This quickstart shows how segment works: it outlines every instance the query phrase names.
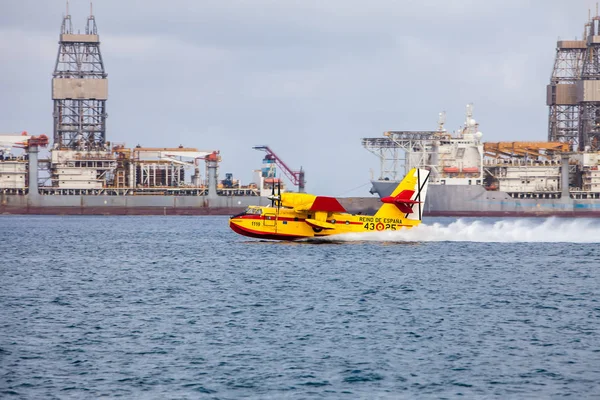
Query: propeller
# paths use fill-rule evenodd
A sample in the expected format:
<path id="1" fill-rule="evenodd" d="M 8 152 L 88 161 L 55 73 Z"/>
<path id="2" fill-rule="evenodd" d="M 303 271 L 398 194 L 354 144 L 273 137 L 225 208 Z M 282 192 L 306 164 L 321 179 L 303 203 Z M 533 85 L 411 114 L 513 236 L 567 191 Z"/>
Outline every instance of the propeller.
<path id="1" fill-rule="evenodd" d="M 275 207 L 276 203 L 277 207 L 278 212 L 281 205 L 281 185 L 280 181 L 278 181 L 277 186 L 277 195 L 275 195 L 275 184 L 272 185 L 272 192 L 270 196 L 267 198 L 271 200 L 271 207 Z"/>
<path id="2" fill-rule="evenodd" d="M 278 199 L 277 206 L 278 212 L 281 205 L 281 182 L 282 181 L 278 180 L 278 188 L 277 201 Z"/>
<path id="3" fill-rule="evenodd" d="M 272 187 L 272 192 L 270 197 L 269 197 L 271 201 L 271 207 L 274 207 L 275 201 L 275 186 L 273 182 Z"/>

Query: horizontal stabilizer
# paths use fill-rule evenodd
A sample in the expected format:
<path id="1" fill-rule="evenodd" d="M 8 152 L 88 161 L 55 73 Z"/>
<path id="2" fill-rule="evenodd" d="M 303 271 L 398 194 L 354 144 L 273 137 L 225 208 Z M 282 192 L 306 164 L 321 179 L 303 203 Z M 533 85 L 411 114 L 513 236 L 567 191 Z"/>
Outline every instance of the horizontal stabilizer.
<path id="1" fill-rule="evenodd" d="M 335 228 L 335 224 L 329 223 L 325 221 L 321 221 L 313 219 L 306 219 L 305 222 L 309 225 L 313 227 L 325 229 L 331 229 Z"/>
<path id="2" fill-rule="evenodd" d="M 383 203 L 394 204 L 402 213 L 409 214 L 413 213 L 413 205 L 421 203 L 421 201 L 411 200 L 411 198 L 415 192 L 414 190 L 401 190 L 403 191 L 394 197 L 390 196 L 382 198 L 381 200 Z"/>

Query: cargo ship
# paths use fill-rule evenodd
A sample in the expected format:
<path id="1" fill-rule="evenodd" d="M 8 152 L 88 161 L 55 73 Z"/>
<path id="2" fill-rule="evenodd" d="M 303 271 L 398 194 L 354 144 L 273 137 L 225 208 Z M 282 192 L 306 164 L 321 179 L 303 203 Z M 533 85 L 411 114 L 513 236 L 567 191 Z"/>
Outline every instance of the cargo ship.
<path id="1" fill-rule="evenodd" d="M 268 156 L 263 159 L 263 167 L 256 171 L 255 183 L 243 185 L 230 174 L 226 174 L 226 179 L 218 180 L 218 166 L 221 158 L 217 151 L 205 152 L 192 148 L 141 148 L 127 149 L 119 145 L 110 145 L 94 150 L 84 150 L 50 149 L 48 159 L 39 159 L 40 149 L 48 145 L 48 139 L 45 135 L 36 136 L 24 135 L 0 135 L 0 214 L 72 214 L 139 215 L 151 214 L 168 215 L 190 215 L 229 214 L 238 212 L 250 205 L 267 205 L 270 201 L 267 197 L 274 191 L 285 191 L 285 184 L 277 175 L 277 168 L 272 158 Z M 205 178 L 200 177 L 200 162 L 205 163 Z M 40 178 L 40 172 L 47 176 Z"/>
<path id="2" fill-rule="evenodd" d="M 268 197 L 287 190 L 282 174 L 286 176 L 300 192 L 304 191 L 304 170 L 291 170 L 267 145 L 253 148 L 265 152 L 260 169 L 255 170 L 253 182 L 244 185 L 230 173 L 225 173 L 225 179 L 219 179 L 220 152 L 216 150 L 205 151 L 189 147 L 141 147 L 127 148 L 124 143 L 112 143 L 106 140 L 108 81 L 100 50 L 100 41 L 94 16 L 91 12 L 87 20 L 84 33 L 74 33 L 68 8 L 62 20 L 58 53 L 52 78 L 51 92 L 53 103 L 53 142 L 46 135 L 12 134 L 0 134 L 0 214 L 119 215 L 230 215 L 239 213 L 250 205 L 264 206 L 273 202 Z M 379 202 L 372 198 L 342 198 L 341 202 L 351 213 L 374 210 Z"/>
<path id="3" fill-rule="evenodd" d="M 600 79 L 600 16 L 595 16 L 585 24 L 584 40 L 557 41 L 555 64 L 547 90 L 547 103 L 549 107 L 548 140 L 541 142 L 483 142 L 478 122 L 473 118 L 473 106 L 468 104 L 464 126 L 451 134 L 444 129 L 445 115 L 440 113 L 437 129 L 432 131 L 388 131 L 381 137 L 361 139 L 363 147 L 380 157 L 380 178 L 372 181 L 371 193 L 383 197 L 388 197 L 400 178 L 401 170 L 419 167 L 431 170 L 429 192 L 425 206 L 425 213 L 431 216 L 600 216 Z"/>
<path id="4" fill-rule="evenodd" d="M 228 172 L 223 180 L 218 180 L 218 168 L 221 157 L 219 151 L 201 151 L 195 148 L 180 147 L 150 148 L 138 146 L 130 148 L 106 140 L 106 106 L 108 95 L 108 82 L 100 50 L 100 41 L 94 16 L 88 16 L 84 33 L 74 33 L 68 9 L 62 21 L 58 53 L 52 80 L 52 88 L 54 131 L 53 144 L 46 135 L 10 134 L 0 136 L 0 214 L 126 214 L 130 215 L 151 214 L 177 215 L 228 214 L 239 212 L 249 205 L 266 205 L 271 201 L 267 198 L 274 190 L 285 191 L 285 185 L 278 175 L 276 166 L 277 156 L 269 153 L 264 157 L 262 169 L 258 170 L 254 183 L 243 185 Z M 49 146 L 48 157 L 40 159 L 40 151 Z M 205 163 L 204 176 L 201 175 L 201 162 Z"/>
<path id="5" fill-rule="evenodd" d="M 34 136 L 23 133 L 19 135 L 0 135 L 0 214 L 104 215 L 232 215 L 240 212 L 251 205 L 267 205 L 271 203 L 269 197 L 286 191 L 286 184 L 279 175 L 275 157 L 270 152 L 264 156 L 261 169 L 255 170 L 254 183 L 244 185 L 229 172 L 223 180 L 218 180 L 218 169 L 221 158 L 217 151 L 206 152 L 191 148 L 150 148 L 136 147 L 132 149 L 107 143 L 105 147 L 97 149 L 49 149 L 49 159 L 39 159 L 40 150 L 47 146 L 49 141 L 45 135 Z M 341 198 L 340 202 L 351 212 L 367 212 L 376 209 L 379 200 L 372 198 Z M 201 176 L 200 167 L 202 161 L 205 165 L 205 176 Z"/>
<path id="6" fill-rule="evenodd" d="M 468 106 L 466 126 L 453 134 L 448 134 L 441 123 L 439 131 L 423 132 L 405 132 L 395 131 L 387 132 L 383 138 L 363 139 L 363 146 L 372 149 L 375 145 L 379 149 L 388 144 L 387 150 L 402 148 L 406 158 L 401 160 L 407 165 L 418 165 L 431 170 L 428 198 L 424 209 L 426 214 L 432 216 L 549 216 L 600 215 L 600 152 L 570 152 L 568 143 L 552 142 L 516 142 L 484 143 L 477 123 L 472 117 L 472 107 Z M 372 181 L 371 193 L 384 197 L 389 196 L 397 184 L 392 171 L 387 169 L 392 179 L 380 179 Z"/>

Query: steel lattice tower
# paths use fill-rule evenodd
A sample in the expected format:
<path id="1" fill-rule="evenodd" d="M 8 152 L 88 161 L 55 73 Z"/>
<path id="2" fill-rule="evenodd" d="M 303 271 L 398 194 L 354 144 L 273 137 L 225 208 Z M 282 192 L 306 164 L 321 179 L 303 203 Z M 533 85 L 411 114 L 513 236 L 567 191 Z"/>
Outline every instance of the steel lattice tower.
<path id="1" fill-rule="evenodd" d="M 577 96 L 577 83 L 580 79 L 584 56 L 587 46 L 584 40 L 557 41 L 556 55 L 550 83 L 547 88 L 547 103 L 549 107 L 548 142 L 564 142 L 569 143 L 573 146 L 578 146 L 579 140 L 579 107 Z"/>
<path id="2" fill-rule="evenodd" d="M 579 149 L 583 150 L 588 147 L 591 150 L 596 151 L 600 149 L 600 16 L 595 16 L 586 26 L 587 47 L 584 56 L 581 75 L 581 79 L 578 85 L 578 99 L 580 103 L 579 142 Z"/>
<path id="3" fill-rule="evenodd" d="M 84 34 L 73 34 L 71 19 L 67 8 L 67 14 L 63 19 L 59 43 L 59 48 L 52 81 L 52 95 L 54 103 L 54 144 L 57 148 L 80 149 L 99 149 L 104 148 L 106 137 L 106 103 L 108 91 L 108 82 L 100 51 L 100 43 L 94 16 L 90 13 Z"/>

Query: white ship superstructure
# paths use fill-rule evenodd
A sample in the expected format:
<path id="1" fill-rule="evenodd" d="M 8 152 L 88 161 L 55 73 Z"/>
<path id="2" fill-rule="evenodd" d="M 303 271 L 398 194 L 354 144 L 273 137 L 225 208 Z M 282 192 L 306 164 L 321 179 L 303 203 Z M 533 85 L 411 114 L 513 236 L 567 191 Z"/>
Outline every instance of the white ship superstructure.
<path id="1" fill-rule="evenodd" d="M 473 117 L 473 106 L 468 104 L 465 125 L 452 134 L 448 133 L 444 127 L 445 119 L 445 113 L 441 113 L 438 123 L 438 129 L 434 131 L 386 131 L 383 138 L 363 138 L 363 146 L 379 157 L 381 175 L 379 181 L 392 181 L 397 182 L 399 176 L 403 176 L 405 171 L 415 168 L 426 168 L 431 171 L 430 184 L 447 185 L 482 185 L 484 181 L 484 146 L 482 140 L 483 135 L 479 130 L 479 125 Z"/>
<path id="2" fill-rule="evenodd" d="M 571 151 L 569 144 L 558 142 L 483 142 L 478 123 L 473 118 L 473 106 L 468 104 L 465 125 L 453 134 L 446 133 L 442 114 L 436 131 L 424 132 L 385 132 L 383 138 L 363 139 L 363 145 L 380 157 L 382 172 L 394 176 L 396 172 L 386 169 L 386 165 L 402 165 L 407 168 L 420 167 L 432 170 L 430 189 L 434 195 L 430 196 L 424 210 L 434 215 L 462 215 L 553 214 L 600 211 L 600 175 L 600 153 L 596 151 Z M 382 175 L 378 180 L 372 181 L 371 193 L 377 193 L 380 197 L 389 196 L 398 181 Z M 394 160 L 388 156 L 396 151 Z"/>
<path id="3" fill-rule="evenodd" d="M 444 128 L 445 118 L 445 113 L 441 113 L 438 123 L 438 129 L 431 135 L 427 135 L 421 140 L 411 143 L 411 146 L 406 146 L 402 149 L 405 155 L 405 169 L 409 170 L 415 166 L 426 167 L 432 171 L 431 184 L 465 185 L 481 185 L 483 181 L 483 144 L 481 140 L 483 135 L 478 129 L 478 124 L 474 118 L 472 105 L 468 105 L 465 125 L 453 134 L 448 134 Z"/>
<path id="4" fill-rule="evenodd" d="M 116 159 L 113 152 L 99 149 L 93 151 L 62 149 L 54 149 L 50 151 L 50 167 L 52 187 L 62 189 L 98 190 L 106 187 L 108 182 L 112 177 L 112 173 L 117 165 Z"/>
<path id="5" fill-rule="evenodd" d="M 28 184 L 27 175 L 27 155 L 13 153 L 13 148 L 24 146 L 27 141 L 31 138 L 25 131 L 22 135 L 6 134 L 0 135 L 0 190 L 4 190 L 10 193 L 23 193 Z"/>

